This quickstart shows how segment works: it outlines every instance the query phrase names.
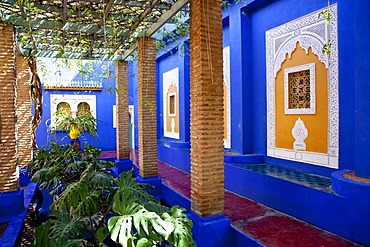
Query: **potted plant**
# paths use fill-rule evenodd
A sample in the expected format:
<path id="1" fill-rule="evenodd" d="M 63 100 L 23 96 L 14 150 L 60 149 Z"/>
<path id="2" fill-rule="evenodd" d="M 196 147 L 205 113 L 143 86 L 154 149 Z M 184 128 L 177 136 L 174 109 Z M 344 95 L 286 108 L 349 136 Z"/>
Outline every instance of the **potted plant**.
<path id="1" fill-rule="evenodd" d="M 74 118 L 70 112 L 64 111 L 58 111 L 53 114 L 53 120 L 49 127 L 52 133 L 54 133 L 57 131 L 66 131 L 71 139 L 71 144 L 78 150 L 80 150 L 80 143 L 79 138 L 82 132 L 89 132 L 93 137 L 97 137 L 96 127 L 97 129 L 97 119 L 93 116 L 92 116 L 90 112 L 78 112 Z"/>

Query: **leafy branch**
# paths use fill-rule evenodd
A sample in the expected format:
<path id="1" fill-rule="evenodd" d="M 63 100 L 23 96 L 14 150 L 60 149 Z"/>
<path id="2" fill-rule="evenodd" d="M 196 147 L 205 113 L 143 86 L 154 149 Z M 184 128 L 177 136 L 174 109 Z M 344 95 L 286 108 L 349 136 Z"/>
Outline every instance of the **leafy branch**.
<path id="1" fill-rule="evenodd" d="M 325 9 L 319 12 L 318 16 L 318 20 L 319 19 L 323 18 L 324 19 L 327 26 L 329 26 L 331 21 L 331 15 L 330 4 L 330 0 L 328 0 L 328 7 Z M 328 42 L 324 44 L 322 49 L 322 53 L 327 55 L 328 56 L 332 55 L 331 54 L 332 48 L 333 50 L 333 45 L 330 39 L 330 33 L 328 36 Z M 330 30 L 329 27 L 328 30 Z"/>

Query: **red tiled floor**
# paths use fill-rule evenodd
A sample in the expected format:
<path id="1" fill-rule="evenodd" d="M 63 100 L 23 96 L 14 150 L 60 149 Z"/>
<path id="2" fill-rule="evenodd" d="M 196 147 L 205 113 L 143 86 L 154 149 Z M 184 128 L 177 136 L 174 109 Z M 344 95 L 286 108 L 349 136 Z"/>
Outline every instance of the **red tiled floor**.
<path id="1" fill-rule="evenodd" d="M 239 221 L 243 221 L 258 217 L 267 213 L 271 210 L 253 201 L 243 197 L 241 197 L 231 192 L 225 191 L 225 215 L 230 219 L 233 224 L 237 224 Z"/>
<path id="2" fill-rule="evenodd" d="M 359 245 L 332 234 L 277 211 L 251 200 L 227 191 L 225 191 L 225 214 L 230 220 L 232 225 L 245 234 L 253 238 L 262 244 L 269 247 L 351 247 Z M 159 176 L 165 184 L 190 199 L 190 175 L 178 169 L 168 165 L 162 162 L 158 162 L 158 170 Z M 135 158 L 134 162 L 137 166 L 137 153 L 132 152 L 131 157 Z"/>
<path id="3" fill-rule="evenodd" d="M 183 195 L 188 198 L 190 198 L 190 175 L 180 170 L 173 167 L 169 167 L 169 166 L 162 162 L 158 162 L 158 167 L 159 177 L 161 178 L 163 183 L 174 189 Z"/>
<path id="4" fill-rule="evenodd" d="M 111 150 L 113 151 L 102 151 L 100 155 L 97 157 L 102 158 L 116 158 L 116 150 Z"/>
<path id="5" fill-rule="evenodd" d="M 288 231 L 274 234 L 264 237 L 259 241 L 266 246 L 272 246 L 270 247 L 281 246 L 307 247 L 348 247 L 361 246 L 334 235 L 317 228 L 307 224 L 297 228 L 288 229 Z"/>
<path id="6" fill-rule="evenodd" d="M 242 226 L 241 230 L 251 236 L 255 239 L 264 239 L 273 236 L 285 233 L 285 232 L 301 227 L 306 224 L 302 222 L 290 217 L 284 216 L 279 213 L 275 211 L 271 210 L 268 215 L 262 215 L 256 219 L 251 219 L 253 220 L 247 222 Z"/>
<path id="7" fill-rule="evenodd" d="M 230 220 L 232 225 L 247 235 L 253 238 L 265 246 L 278 247 L 347 247 L 360 246 L 342 238 L 312 226 L 306 223 L 281 213 L 256 202 L 227 191 L 225 191 L 225 214 Z M 165 184 L 187 197 L 190 198 L 190 175 L 178 169 L 168 165 L 162 162 L 158 162 L 158 168 L 159 176 Z"/>

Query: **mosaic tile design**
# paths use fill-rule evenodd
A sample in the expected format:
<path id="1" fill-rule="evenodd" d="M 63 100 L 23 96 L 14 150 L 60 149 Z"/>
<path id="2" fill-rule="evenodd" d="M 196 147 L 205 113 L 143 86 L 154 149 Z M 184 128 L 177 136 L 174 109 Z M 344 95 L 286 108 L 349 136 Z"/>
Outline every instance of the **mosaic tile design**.
<path id="1" fill-rule="evenodd" d="M 312 188 L 331 193 L 332 192 L 331 187 L 331 179 L 317 175 L 309 174 L 299 171 L 282 167 L 265 164 L 239 164 L 234 166 L 241 167 L 248 170 L 264 174 L 281 179 L 282 179 Z"/>

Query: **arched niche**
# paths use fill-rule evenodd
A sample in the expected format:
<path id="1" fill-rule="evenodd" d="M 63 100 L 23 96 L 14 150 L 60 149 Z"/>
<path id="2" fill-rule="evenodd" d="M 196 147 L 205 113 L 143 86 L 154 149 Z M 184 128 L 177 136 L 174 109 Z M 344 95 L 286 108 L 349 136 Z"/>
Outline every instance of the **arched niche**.
<path id="1" fill-rule="evenodd" d="M 324 19 L 318 17 L 322 9 L 267 31 L 266 32 L 266 66 L 267 124 L 267 155 L 272 157 L 296 161 L 333 168 L 338 168 L 339 130 L 338 72 L 337 17 L 337 4 L 330 5 L 331 19 L 328 26 Z M 310 101 L 309 107 L 303 107 L 299 104 L 294 103 L 294 107 L 290 105 L 289 77 L 296 76 L 303 71 L 310 81 L 310 95 L 306 94 Z M 309 133 L 301 147 L 294 146 L 294 137 L 301 138 L 297 133 L 297 120 L 300 124 L 298 130 Z M 322 53 L 322 47 L 330 40 L 333 48 L 330 57 Z M 320 128 L 311 124 L 320 120 L 325 126 Z M 310 140 L 315 136 L 322 146 L 312 144 L 316 140 Z M 326 79 L 321 81 L 320 88 L 318 88 L 318 77 Z"/>

